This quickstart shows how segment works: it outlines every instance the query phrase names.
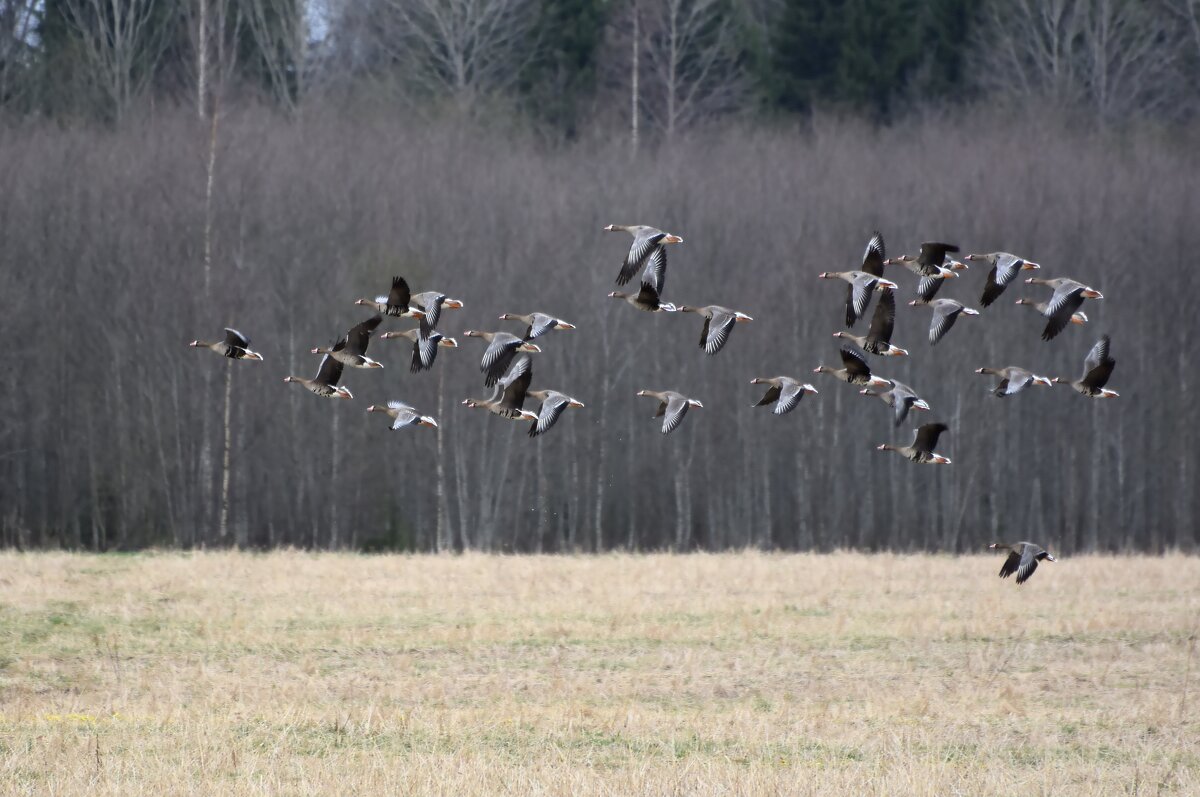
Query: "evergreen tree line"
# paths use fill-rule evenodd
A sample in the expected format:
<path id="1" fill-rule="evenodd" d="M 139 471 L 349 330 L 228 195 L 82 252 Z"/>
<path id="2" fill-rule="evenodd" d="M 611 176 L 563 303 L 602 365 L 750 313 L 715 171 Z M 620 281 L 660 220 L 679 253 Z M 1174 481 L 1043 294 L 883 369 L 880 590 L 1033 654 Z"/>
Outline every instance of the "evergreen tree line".
<path id="1" fill-rule="evenodd" d="M 596 0 L 185 0 L 3 0 L 0 4 L 0 103 L 8 113 L 117 121 L 132 109 L 171 103 L 193 104 L 203 116 L 215 105 L 264 100 L 288 112 L 353 96 L 427 115 L 450 107 L 492 117 L 506 112 L 568 137 L 593 128 L 626 127 L 634 135 L 672 135 L 710 120 L 735 115 L 778 115 L 839 108 L 883 121 L 915 113 L 935 113 L 949 125 L 952 110 L 987 101 L 1021 114 L 1039 106 L 1075 110 L 1105 124 L 1149 118 L 1175 122 L 1195 114 L 1200 76 L 1200 0 Z"/>

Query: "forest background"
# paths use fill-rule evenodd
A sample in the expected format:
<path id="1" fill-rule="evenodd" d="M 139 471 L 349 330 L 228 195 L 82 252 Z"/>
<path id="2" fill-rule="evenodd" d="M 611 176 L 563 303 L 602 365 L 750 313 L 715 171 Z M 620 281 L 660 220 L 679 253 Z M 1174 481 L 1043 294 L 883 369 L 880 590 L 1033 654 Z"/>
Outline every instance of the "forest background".
<path id="1" fill-rule="evenodd" d="M 0 394 L 0 546 L 122 550 L 159 545 L 494 551 L 724 548 L 974 550 L 994 538 L 1037 539 L 1061 551 L 1194 549 L 1198 541 L 1195 254 L 1200 247 L 1200 3 L 1189 0 L 821 0 L 327 0 L 0 0 L 0 321 L 10 373 Z M 939 447 L 956 462 L 949 468 L 919 468 L 874 446 L 910 440 L 881 403 L 810 370 L 836 361 L 844 289 L 816 280 L 819 271 L 853 269 L 876 228 L 892 254 L 914 253 L 922 240 L 951 240 L 968 252 L 1008 250 L 1101 289 L 1106 299 L 1088 303 L 1089 323 L 1042 343 L 1038 316 L 1012 301 L 1046 293 L 1018 283 L 978 319 L 965 319 L 934 349 L 926 341 L 928 310 L 906 307 L 914 278 L 903 270 L 895 341 L 913 356 L 874 362 L 877 371 L 916 387 L 951 430 Z M 280 380 L 316 372 L 310 347 L 327 344 L 363 317 L 351 301 L 385 291 L 393 273 L 467 301 L 441 321 L 463 348 L 443 351 L 433 372 L 410 375 L 403 341 L 374 341 L 383 372 L 347 372 L 354 402 L 324 402 Z M 534 361 L 534 386 L 559 388 L 586 402 L 543 438 L 458 404 L 485 393 L 467 328 L 500 329 L 499 312 L 548 311 L 580 326 L 548 337 Z M 671 252 L 668 300 L 724 304 L 755 316 L 715 358 L 697 349 L 697 318 L 641 315 L 606 296 L 630 240 L 600 232 L 605 223 L 651 223 L 685 237 Z M 1015 365 L 1074 379 L 1098 335 L 1112 335 L 1117 401 L 1089 401 L 1060 386 L 998 401 L 975 367 Z M 749 407 L 761 395 L 749 379 L 785 373 L 813 381 L 821 391 L 784 418 Z M 705 402 L 675 434 L 663 437 L 638 389 L 678 389 Z M 394 435 L 364 408 L 399 397 L 438 417 L 441 427 Z M 216 339 L 226 324 L 248 333 L 264 364 L 227 362 L 185 346 L 191 338 Z M 986 271 L 976 265 L 943 292 L 976 307 Z"/>

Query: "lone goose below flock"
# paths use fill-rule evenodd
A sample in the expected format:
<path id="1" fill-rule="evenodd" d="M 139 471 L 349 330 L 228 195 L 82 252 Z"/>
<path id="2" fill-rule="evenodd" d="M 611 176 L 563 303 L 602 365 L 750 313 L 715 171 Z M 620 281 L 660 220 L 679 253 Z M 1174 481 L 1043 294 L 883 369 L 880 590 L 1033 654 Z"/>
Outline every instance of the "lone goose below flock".
<path id="1" fill-rule="evenodd" d="M 1022 541 L 1015 543 L 993 543 L 989 545 L 989 549 L 1009 552 L 999 574 L 1002 579 L 1016 573 L 1016 583 L 1020 585 L 1030 578 L 1038 566 L 1038 562 L 1043 560 L 1055 562 L 1056 558 L 1040 546 L 1031 542 Z"/>

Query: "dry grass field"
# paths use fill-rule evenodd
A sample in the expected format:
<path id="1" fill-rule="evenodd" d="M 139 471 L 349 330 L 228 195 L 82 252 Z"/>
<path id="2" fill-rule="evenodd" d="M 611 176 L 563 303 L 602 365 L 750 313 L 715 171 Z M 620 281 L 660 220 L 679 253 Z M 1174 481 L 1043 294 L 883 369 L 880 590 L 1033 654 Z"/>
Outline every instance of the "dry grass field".
<path id="1" fill-rule="evenodd" d="M 996 578 L 1000 557 L 727 554 L 575 557 L 369 556 L 286 552 L 135 555 L 0 554 L 0 794 L 354 794 L 939 795 L 1200 794 L 1200 558 L 1077 557 L 1046 565 L 1022 588 Z"/>

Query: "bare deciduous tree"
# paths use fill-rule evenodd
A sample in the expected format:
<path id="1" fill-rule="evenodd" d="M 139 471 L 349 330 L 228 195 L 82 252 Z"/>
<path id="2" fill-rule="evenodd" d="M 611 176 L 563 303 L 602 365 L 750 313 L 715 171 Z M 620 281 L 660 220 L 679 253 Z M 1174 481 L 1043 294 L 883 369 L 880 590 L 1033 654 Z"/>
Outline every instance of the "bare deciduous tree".
<path id="1" fill-rule="evenodd" d="M 1176 99 L 1182 87 L 1178 72 L 1179 30 L 1164 14 L 1147 3 L 1130 0 L 993 0 L 986 8 L 977 38 L 980 46 L 979 81 L 985 89 L 1004 95 L 1044 100 L 1057 105 L 1088 108 L 1104 121 L 1156 112 Z"/>
<path id="2" fill-rule="evenodd" d="M 65 5 L 68 19 L 76 32 L 89 66 L 89 76 L 103 94 L 114 117 L 119 120 L 125 113 L 133 99 L 142 91 L 152 78 L 164 45 L 163 31 L 156 25 L 155 2 L 151 0 L 66 0 Z"/>
<path id="3" fill-rule="evenodd" d="M 537 16 L 534 0 L 383 0 L 378 9 L 379 22 L 376 42 L 398 65 L 401 79 L 415 84 L 424 91 L 433 94 L 450 94 L 463 103 L 473 96 L 505 91 L 512 87 L 520 76 L 521 68 L 533 55 L 530 42 Z"/>
<path id="4" fill-rule="evenodd" d="M 608 52 L 612 53 L 605 66 L 609 85 L 631 98 L 631 137 L 635 147 L 643 121 L 668 137 L 698 122 L 738 108 L 748 92 L 749 84 L 742 62 L 745 55 L 737 37 L 737 20 L 733 6 L 725 0 L 659 0 L 643 2 L 633 1 L 614 17 L 608 32 Z"/>
<path id="5" fill-rule="evenodd" d="M 10 103 L 17 88 L 26 84 L 19 78 L 32 67 L 34 56 L 32 44 L 32 38 L 41 20 L 42 4 L 39 0 L 7 0 L 0 3 L 0 106 Z"/>
<path id="6" fill-rule="evenodd" d="M 307 88 L 310 65 L 308 20 L 306 14 L 307 4 L 299 0 L 246 0 L 238 6 L 255 41 L 256 51 L 266 75 L 274 101 L 289 111 L 295 110 Z"/>
<path id="7" fill-rule="evenodd" d="M 747 83 L 740 61 L 742 53 L 735 40 L 733 12 L 726 0 L 662 0 L 650 4 L 643 12 L 642 33 L 646 58 L 646 78 L 643 91 L 643 109 L 647 119 L 669 137 L 697 120 L 735 109 L 747 91 Z"/>

